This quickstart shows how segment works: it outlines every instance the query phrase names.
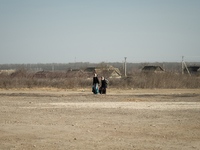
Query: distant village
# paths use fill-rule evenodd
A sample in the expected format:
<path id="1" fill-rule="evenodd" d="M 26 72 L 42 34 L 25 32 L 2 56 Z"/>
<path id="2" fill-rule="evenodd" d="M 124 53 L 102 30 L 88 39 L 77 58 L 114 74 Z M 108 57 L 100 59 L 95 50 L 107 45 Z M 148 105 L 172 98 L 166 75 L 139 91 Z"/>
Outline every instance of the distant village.
<path id="1" fill-rule="evenodd" d="M 130 74 L 130 73 L 135 71 L 138 72 L 142 72 L 146 73 L 150 72 L 157 73 L 172 72 L 186 74 L 190 74 L 199 73 L 200 71 L 200 63 L 192 62 L 186 64 L 180 63 L 128 63 L 126 65 L 126 69 L 124 63 L 105 63 L 103 62 L 98 64 L 77 62 L 78 63 L 58 64 L 60 63 L 40 64 L 0 64 L 0 73 L 5 73 L 9 74 L 14 77 L 15 75 L 16 70 L 24 69 L 24 70 L 28 71 L 35 72 L 34 77 L 38 78 L 55 77 L 60 77 L 54 73 L 53 75 L 52 72 L 57 72 L 62 71 L 66 72 L 65 78 L 66 77 L 83 77 L 90 78 L 92 77 L 94 73 L 96 73 L 100 76 L 105 76 L 108 78 L 120 78 Z"/>

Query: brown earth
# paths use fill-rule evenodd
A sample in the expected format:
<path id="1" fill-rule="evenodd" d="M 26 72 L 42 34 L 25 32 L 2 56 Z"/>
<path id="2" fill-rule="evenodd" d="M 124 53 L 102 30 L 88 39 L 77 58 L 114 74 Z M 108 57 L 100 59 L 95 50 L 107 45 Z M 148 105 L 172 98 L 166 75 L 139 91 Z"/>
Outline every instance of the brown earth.
<path id="1" fill-rule="evenodd" d="M 87 150 L 91 149 L 120 150 L 171 150 L 196 150 L 200 149 L 200 89 L 156 89 L 150 90 L 138 89 L 126 90 L 108 89 L 107 95 L 93 95 L 90 89 L 71 90 L 43 89 L 6 90 L 0 89 L 0 150 L 42 150 L 66 150 L 83 149 Z"/>

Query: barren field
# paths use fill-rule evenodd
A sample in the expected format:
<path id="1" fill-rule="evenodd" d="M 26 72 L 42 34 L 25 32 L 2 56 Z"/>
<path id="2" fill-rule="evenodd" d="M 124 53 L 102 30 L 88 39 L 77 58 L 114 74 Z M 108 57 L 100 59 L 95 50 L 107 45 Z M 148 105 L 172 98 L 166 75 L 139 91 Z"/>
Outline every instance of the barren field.
<path id="1" fill-rule="evenodd" d="M 87 150 L 91 149 L 104 150 L 165 150 L 200 150 L 200 89 L 154 89 L 150 90 L 140 89 L 126 90 L 108 89 L 107 95 L 93 95 L 90 89 L 68 90 L 45 89 L 3 90 L 0 90 L 0 150 L 47 150 L 71 150 L 80 149 Z"/>

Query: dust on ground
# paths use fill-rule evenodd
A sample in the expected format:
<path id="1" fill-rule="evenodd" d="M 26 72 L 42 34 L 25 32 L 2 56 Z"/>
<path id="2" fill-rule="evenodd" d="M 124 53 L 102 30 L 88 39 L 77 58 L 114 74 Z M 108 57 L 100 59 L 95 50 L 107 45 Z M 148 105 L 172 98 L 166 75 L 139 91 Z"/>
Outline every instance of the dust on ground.
<path id="1" fill-rule="evenodd" d="M 29 149 L 46 150 L 64 150 L 85 149 L 114 150 L 118 149 L 131 150 L 166 150 L 170 149 L 177 150 L 191 150 L 200 149 L 200 89 L 134 89 L 130 90 L 108 89 L 107 95 L 96 95 L 92 94 L 91 89 L 62 90 L 56 89 L 34 89 L 8 90 L 0 89 L 0 150 L 25 150 Z"/>

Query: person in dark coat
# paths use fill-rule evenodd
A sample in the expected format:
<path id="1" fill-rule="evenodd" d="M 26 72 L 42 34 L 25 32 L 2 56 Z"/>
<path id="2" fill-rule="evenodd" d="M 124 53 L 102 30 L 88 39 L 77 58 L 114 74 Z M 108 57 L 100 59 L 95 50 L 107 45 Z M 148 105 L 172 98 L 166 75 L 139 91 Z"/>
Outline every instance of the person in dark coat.
<path id="1" fill-rule="evenodd" d="M 101 85 L 100 90 L 100 94 L 106 94 L 106 90 L 108 81 L 109 80 L 105 79 L 102 75 L 101 80 Z"/>
<path id="2" fill-rule="evenodd" d="M 95 90 L 97 90 L 99 83 L 99 81 L 96 73 L 95 72 L 93 79 L 93 83 Z"/>

